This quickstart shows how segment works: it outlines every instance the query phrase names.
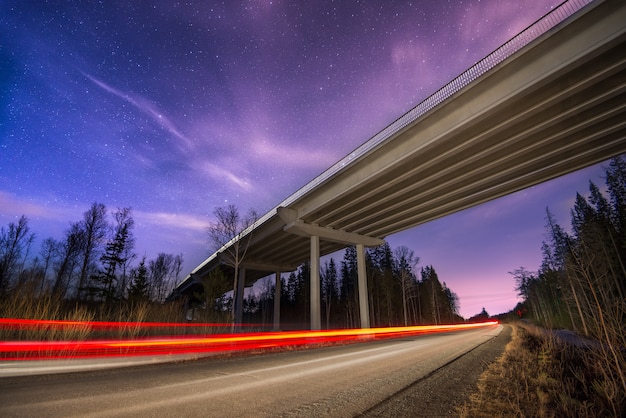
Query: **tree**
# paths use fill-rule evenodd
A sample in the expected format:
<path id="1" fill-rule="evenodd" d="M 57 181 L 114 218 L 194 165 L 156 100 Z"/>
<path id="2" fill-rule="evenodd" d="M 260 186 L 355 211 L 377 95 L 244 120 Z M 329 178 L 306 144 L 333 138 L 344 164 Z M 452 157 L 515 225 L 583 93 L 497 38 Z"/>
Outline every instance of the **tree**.
<path id="1" fill-rule="evenodd" d="M 66 297 L 68 289 L 69 289 L 76 270 L 76 267 L 79 262 L 79 258 L 84 246 L 84 232 L 79 223 L 72 223 L 69 228 L 65 233 L 65 239 L 56 245 L 57 253 L 57 261 L 55 271 L 55 277 L 51 292 L 56 296 L 62 298 Z"/>
<path id="2" fill-rule="evenodd" d="M 449 306 L 449 313 L 451 322 L 455 322 L 455 318 L 459 316 L 460 302 L 458 295 L 449 288 L 447 286 L 445 280 L 442 284 L 444 296 L 444 299 L 448 302 L 446 306 Z"/>
<path id="3" fill-rule="evenodd" d="M 310 262 L 305 262 L 299 266 L 296 276 L 296 286 L 295 290 L 296 292 L 294 301 L 296 310 L 295 313 L 296 317 L 300 319 L 301 323 L 305 323 L 309 321 L 310 305 L 310 288 L 309 284 L 310 276 Z"/>
<path id="4" fill-rule="evenodd" d="M 606 171 L 606 182 L 612 209 L 612 221 L 619 233 L 622 240 L 622 250 L 626 250 L 626 160 L 620 156 L 611 160 L 610 164 Z"/>
<path id="5" fill-rule="evenodd" d="M 105 205 L 101 203 L 93 203 L 90 209 L 83 214 L 83 219 L 80 224 L 84 234 L 84 244 L 82 256 L 82 262 L 78 285 L 78 298 L 80 298 L 88 279 L 91 275 L 89 270 L 93 268 L 93 264 L 100 246 L 102 245 L 106 238 L 109 227 L 106 217 L 107 211 Z"/>
<path id="6" fill-rule="evenodd" d="M 19 271 L 23 266 L 28 251 L 34 239 L 34 234 L 30 234 L 30 229 L 28 225 L 28 220 L 25 216 L 21 216 L 17 223 L 9 223 L 8 228 L 0 228 L 0 298 L 6 295 L 12 280 L 19 276 Z"/>
<path id="7" fill-rule="evenodd" d="M 260 321 L 262 325 L 269 323 L 272 319 L 275 291 L 275 284 L 273 278 L 266 277 L 256 283 L 259 288 L 259 292 L 256 296 L 256 314 L 260 316 Z"/>
<path id="8" fill-rule="evenodd" d="M 340 298 L 341 303 L 345 311 L 346 327 L 353 328 L 357 326 L 357 314 L 358 302 L 356 290 L 357 280 L 357 261 L 356 246 L 351 246 L 346 248 L 344 254 L 344 258 L 341 263 L 341 275 Z"/>
<path id="9" fill-rule="evenodd" d="M 153 301 L 163 302 L 172 289 L 178 279 L 183 260 L 182 254 L 175 256 L 171 254 L 159 253 L 155 260 L 151 260 L 148 264 L 150 288 Z"/>
<path id="10" fill-rule="evenodd" d="M 401 283 L 402 289 L 403 317 L 404 321 L 404 326 L 408 326 L 407 305 L 407 299 L 410 294 L 410 290 L 412 289 L 411 283 L 414 282 L 415 277 L 412 269 L 419 263 L 419 257 L 415 257 L 414 252 L 405 246 L 400 246 L 395 251 L 395 255 L 397 263 L 399 278 Z"/>
<path id="11" fill-rule="evenodd" d="M 100 259 L 103 268 L 94 278 L 95 283 L 90 289 L 91 293 L 99 299 L 108 304 L 121 296 L 118 291 L 118 278 L 117 274 L 119 269 L 126 265 L 127 261 L 132 254 L 132 249 L 134 245 L 134 240 L 132 236 L 132 228 L 134 225 L 134 221 L 132 217 L 131 208 L 123 208 L 114 213 L 115 223 L 113 238 L 106 245 L 105 250 Z"/>
<path id="12" fill-rule="evenodd" d="M 129 287 L 128 296 L 129 300 L 136 301 L 148 300 L 150 289 L 148 275 L 148 270 L 146 266 L 146 257 L 144 256 L 137 267 L 131 270 L 130 274 L 131 280 L 130 289 Z"/>
<path id="13" fill-rule="evenodd" d="M 40 255 L 42 259 L 44 264 L 42 269 L 41 280 L 39 288 L 39 293 L 42 294 L 44 293 L 45 289 L 48 270 L 53 262 L 54 257 L 57 251 L 57 242 L 51 238 L 47 238 L 42 242 L 40 250 Z"/>
<path id="14" fill-rule="evenodd" d="M 438 276 L 435 270 L 432 266 L 427 266 L 421 269 L 422 283 L 423 290 L 420 293 L 423 299 L 422 304 L 424 311 L 432 313 L 432 323 L 437 324 L 455 321 L 456 310 L 458 309 L 458 297 L 439 281 Z"/>
<path id="15" fill-rule="evenodd" d="M 194 294 L 194 296 L 199 302 L 204 311 L 203 320 L 209 322 L 223 321 L 224 311 L 228 305 L 224 295 L 229 290 L 227 282 L 223 272 L 220 268 L 211 271 L 208 275 L 201 278 L 201 282 L 203 290 Z"/>
<path id="16" fill-rule="evenodd" d="M 223 263 L 234 269 L 233 292 L 233 302 L 232 319 L 233 325 L 242 321 L 243 307 L 238 305 L 240 300 L 239 289 L 239 270 L 245 258 L 252 236 L 252 232 L 249 228 L 254 224 L 258 218 L 256 212 L 250 210 L 247 216 L 241 217 L 237 208 L 233 204 L 226 207 L 219 207 L 215 209 L 214 213 L 216 221 L 210 223 L 207 229 L 209 242 L 214 252 L 221 251 L 220 255 Z"/>
<path id="17" fill-rule="evenodd" d="M 545 295 L 545 286 L 542 285 L 541 280 L 537 274 L 529 271 L 525 267 L 521 267 L 510 273 L 514 278 L 518 295 L 526 301 L 530 311 L 530 315 L 541 323 L 546 324 L 551 321 L 550 312 Z"/>
<path id="18" fill-rule="evenodd" d="M 483 307 L 480 313 L 468 319 L 469 322 L 481 322 L 488 321 L 489 319 L 489 315 L 485 308 Z"/>
<path id="19" fill-rule="evenodd" d="M 337 300 L 338 296 L 337 278 L 338 278 L 337 270 L 335 262 L 331 257 L 330 261 L 326 261 L 322 270 L 322 299 L 325 305 L 326 321 L 326 328 L 330 329 L 330 316 L 332 307 Z"/>
<path id="20" fill-rule="evenodd" d="M 371 271 L 372 287 L 373 293 L 378 293 L 377 297 L 372 296 L 372 300 L 376 301 L 373 311 L 379 325 L 385 325 L 390 326 L 399 324 L 400 316 L 397 311 L 397 307 L 401 305 L 401 284 L 397 277 L 397 269 L 396 260 L 394 260 L 393 252 L 388 242 L 385 242 L 382 246 L 375 247 L 368 251 L 369 257 L 369 266 Z"/>

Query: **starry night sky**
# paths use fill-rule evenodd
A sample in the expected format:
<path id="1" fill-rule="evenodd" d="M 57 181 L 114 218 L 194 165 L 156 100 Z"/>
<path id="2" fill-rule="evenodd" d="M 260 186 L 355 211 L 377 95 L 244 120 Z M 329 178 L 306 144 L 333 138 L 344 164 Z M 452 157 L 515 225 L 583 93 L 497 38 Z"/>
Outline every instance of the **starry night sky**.
<path id="1" fill-rule="evenodd" d="M 216 207 L 232 203 L 245 213 L 250 207 L 263 214 L 488 53 L 559 4 L 559 0 L 509 1 L 496 0 L 332 1 L 130 1 L 39 1 L 5 0 L 0 3 L 0 225 L 5 226 L 25 214 L 39 241 L 50 236 L 60 240 L 71 222 L 79 221 L 92 202 L 102 202 L 110 209 L 132 206 L 135 223 L 136 252 L 152 257 L 161 252 L 184 255 L 184 276 L 210 254 L 205 229 Z M 516 302 L 513 279 L 507 272 L 522 266 L 534 271 L 540 264 L 546 205 L 566 227 L 576 191 L 586 192 L 589 179 L 603 185 L 601 165 L 568 176 L 387 238 L 393 248 L 403 244 L 414 250 L 423 265 L 433 265 L 441 280 L 460 296 L 462 316 L 473 316 L 483 307 L 493 314 L 512 309 Z"/>

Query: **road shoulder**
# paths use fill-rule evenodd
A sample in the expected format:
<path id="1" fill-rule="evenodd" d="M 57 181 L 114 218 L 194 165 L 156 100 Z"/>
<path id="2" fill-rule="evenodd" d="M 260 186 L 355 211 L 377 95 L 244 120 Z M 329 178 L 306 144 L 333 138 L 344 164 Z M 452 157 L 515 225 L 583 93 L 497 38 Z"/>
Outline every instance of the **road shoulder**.
<path id="1" fill-rule="evenodd" d="M 505 346 L 511 341 L 512 326 L 505 325 L 501 333 L 423 379 L 413 384 L 360 416 L 367 417 L 418 417 L 430 417 L 457 416 L 456 409 L 465 403 L 476 389 L 478 379 L 487 368 L 503 354 Z"/>

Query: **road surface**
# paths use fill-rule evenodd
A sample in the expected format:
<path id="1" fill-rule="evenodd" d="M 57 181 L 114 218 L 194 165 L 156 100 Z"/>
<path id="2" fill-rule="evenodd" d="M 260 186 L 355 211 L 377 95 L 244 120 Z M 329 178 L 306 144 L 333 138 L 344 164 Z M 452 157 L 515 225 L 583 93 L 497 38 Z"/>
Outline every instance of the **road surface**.
<path id="1" fill-rule="evenodd" d="M 497 336 L 503 328 L 499 325 L 480 329 L 329 347 L 252 355 L 238 355 L 227 358 L 212 358 L 176 363 L 77 373 L 0 378 L 0 416 L 95 417 L 121 416 L 170 417 L 193 416 L 219 417 L 302 416 L 353 416 L 366 413 L 444 366 Z"/>

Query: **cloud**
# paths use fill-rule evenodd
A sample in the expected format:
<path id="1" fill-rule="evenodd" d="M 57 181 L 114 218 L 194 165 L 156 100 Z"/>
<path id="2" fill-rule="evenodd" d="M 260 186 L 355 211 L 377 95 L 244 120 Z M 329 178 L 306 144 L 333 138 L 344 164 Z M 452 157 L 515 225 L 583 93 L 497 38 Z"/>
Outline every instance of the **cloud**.
<path id="1" fill-rule="evenodd" d="M 216 181 L 221 181 L 226 180 L 231 184 L 244 191 L 250 191 L 252 187 L 251 181 L 247 178 L 243 176 L 237 175 L 233 172 L 221 166 L 205 161 L 196 161 L 192 166 L 193 170 L 203 173 L 207 176 Z"/>
<path id="2" fill-rule="evenodd" d="M 58 221 L 64 224 L 82 219 L 82 214 L 89 209 L 90 204 L 68 205 L 55 200 L 44 202 L 40 202 L 23 199 L 7 192 L 0 191 L 0 219 L 4 223 L 13 222 L 13 218 L 16 220 L 23 215 L 30 219 L 42 219 Z M 194 230 L 204 230 L 208 224 L 208 218 L 186 214 L 162 212 L 132 211 L 135 222 L 143 226 L 163 226 Z"/>
<path id="3" fill-rule="evenodd" d="M 187 214 L 183 214 L 163 212 L 155 212 L 133 211 L 135 220 L 139 226 L 144 227 L 148 226 L 157 227 L 171 227 L 199 231 L 204 231 L 208 225 L 208 221 L 205 217 L 201 217 Z"/>
<path id="4" fill-rule="evenodd" d="M 329 152 L 321 147 L 311 149 L 302 145 L 304 144 L 285 145 L 270 141 L 261 139 L 253 141 L 250 145 L 256 159 L 263 161 L 280 162 L 280 166 L 293 165 L 291 166 L 325 169 L 338 161 L 341 157 L 335 152 Z"/>
<path id="5" fill-rule="evenodd" d="M 75 205 L 69 206 L 61 204 L 55 199 L 46 202 L 36 201 L 32 199 L 24 199 L 7 192 L 0 191 L 0 219 L 18 218 L 23 215 L 30 219 L 37 218 L 53 220 L 64 219 L 70 219 L 78 214 L 82 213 L 81 209 L 77 209 Z M 87 210 L 87 205 L 82 211 Z"/>
<path id="6" fill-rule="evenodd" d="M 175 125 L 164 113 L 164 112 L 148 100 L 140 96 L 123 92 L 85 73 L 82 74 L 99 87 L 108 92 L 126 101 L 132 105 L 137 109 L 148 116 L 161 127 L 180 140 L 186 148 L 190 148 L 194 142 L 181 132 L 178 129 Z"/>

